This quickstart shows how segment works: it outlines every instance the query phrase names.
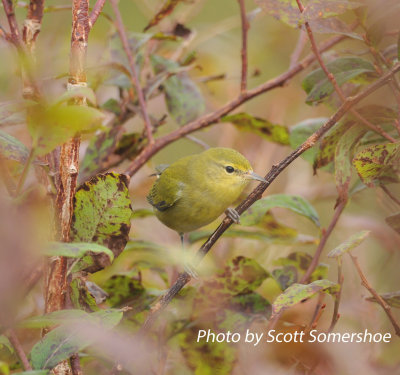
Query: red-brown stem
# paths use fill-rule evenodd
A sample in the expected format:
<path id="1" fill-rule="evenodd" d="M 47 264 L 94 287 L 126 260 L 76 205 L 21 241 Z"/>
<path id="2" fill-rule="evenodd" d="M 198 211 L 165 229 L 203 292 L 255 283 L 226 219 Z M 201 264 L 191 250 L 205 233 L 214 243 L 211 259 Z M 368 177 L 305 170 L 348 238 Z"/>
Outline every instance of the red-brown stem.
<path id="1" fill-rule="evenodd" d="M 145 126 L 146 134 L 148 141 L 149 145 L 153 145 L 154 141 L 152 131 L 152 127 L 150 119 L 148 114 L 144 97 L 136 67 L 135 60 L 131 50 L 121 15 L 118 6 L 118 0 L 110 0 L 116 19 L 115 24 L 125 52 L 126 53 L 131 71 L 131 77 L 133 85 L 135 88 L 138 100 Z"/>
<path id="2" fill-rule="evenodd" d="M 347 113 L 350 108 L 356 104 L 386 83 L 394 73 L 400 71 L 400 62 L 393 67 L 391 71 L 369 86 L 352 98 L 348 98 L 328 121 L 295 150 L 279 163 L 273 166 L 265 177 L 266 183 L 262 183 L 257 186 L 240 205 L 236 207 L 236 211 L 241 214 L 245 211 L 255 202 L 262 197 L 262 195 L 274 180 L 278 177 L 280 173 L 303 153 L 310 148 Z M 191 277 L 188 273 L 184 272 L 178 276 L 178 278 L 169 290 L 153 305 L 149 314 L 141 330 L 142 333 L 147 331 L 152 325 L 157 317 L 184 286 L 190 281 Z M 232 224 L 232 219 L 226 217 L 218 227 L 197 252 L 195 258 L 194 265 L 197 266 L 216 242 Z M 341 202 L 338 207 L 342 204 Z"/>
<path id="3" fill-rule="evenodd" d="M 300 281 L 300 283 L 307 283 L 311 275 L 315 269 L 318 265 L 320 257 L 325 246 L 342 213 L 346 205 L 346 201 L 340 201 L 340 203 L 336 206 L 334 214 L 330 223 L 327 229 L 322 231 L 323 233 L 315 253 L 311 262 L 307 270 Z"/>
<path id="4" fill-rule="evenodd" d="M 311 45 L 313 51 L 321 68 L 331 83 L 335 91 L 338 95 L 342 103 L 347 99 L 340 87 L 337 83 L 336 79 L 333 74 L 329 71 L 322 58 L 321 54 L 318 49 L 313 33 L 310 26 L 306 20 L 305 26 Z M 362 116 L 354 109 L 350 109 L 350 111 L 357 119 L 363 123 L 372 130 L 379 134 L 380 134 L 391 142 L 396 142 L 396 140 L 392 137 L 379 126 L 373 124 L 367 120 Z M 301 14 L 304 10 L 301 0 L 296 0 Z"/>
<path id="5" fill-rule="evenodd" d="M 31 0 L 28 7 L 28 12 L 26 20 L 24 22 L 22 33 L 22 37 L 25 44 L 29 53 L 32 53 L 35 47 L 35 42 L 40 31 L 43 16 L 44 8 L 44 0 Z"/>
<path id="6" fill-rule="evenodd" d="M 329 332 L 332 332 L 340 316 L 339 313 L 339 309 L 341 297 L 344 278 L 342 271 L 342 260 L 340 256 L 337 260 L 338 260 L 338 280 L 339 290 L 336 294 L 335 298 L 334 309 L 332 317 L 332 320 L 329 328 Z"/>
<path id="7" fill-rule="evenodd" d="M 12 0 L 2 0 L 4 10 L 9 24 L 11 41 L 18 47 L 21 45 L 20 34 L 19 30 L 14 11 L 13 4 Z"/>
<path id="8" fill-rule="evenodd" d="M 19 340 L 16 334 L 13 329 L 9 328 L 6 334 L 6 335 L 15 350 L 16 353 L 24 369 L 24 370 L 28 371 L 32 370 L 32 368 L 25 353 Z"/>
<path id="9" fill-rule="evenodd" d="M 247 19 L 246 11 L 245 7 L 244 0 L 238 0 L 240 9 L 241 22 L 242 36 L 241 61 L 241 94 L 245 93 L 247 89 L 247 74 L 248 68 L 247 47 L 247 35 L 249 27 L 249 23 Z"/>
<path id="10" fill-rule="evenodd" d="M 400 327 L 393 315 L 390 307 L 384 300 L 373 288 L 369 283 L 361 269 L 357 257 L 356 257 L 351 254 L 349 254 L 356 268 L 361 280 L 362 285 L 365 287 L 376 300 L 379 305 L 381 305 L 392 324 L 395 330 L 396 335 L 400 337 Z"/>
<path id="11" fill-rule="evenodd" d="M 167 145 L 191 133 L 215 123 L 223 116 L 227 114 L 249 100 L 275 88 L 283 86 L 292 78 L 311 64 L 316 59 L 314 55 L 310 54 L 292 68 L 278 76 L 262 84 L 255 88 L 250 90 L 229 102 L 222 107 L 211 113 L 207 114 L 164 136 L 155 140 L 154 144 L 148 145 L 143 150 L 133 161 L 125 172 L 132 177 L 150 158 Z M 321 45 L 320 50 L 323 51 L 327 50 L 339 42 L 346 38 L 343 36 L 338 36 L 330 39 Z"/>
<path id="12" fill-rule="evenodd" d="M 384 184 L 380 185 L 381 189 L 385 192 L 388 197 L 399 206 L 400 206 L 400 200 L 392 194 L 390 190 L 384 185 L 382 185 Z"/>
<path id="13" fill-rule="evenodd" d="M 90 14 L 89 21 L 89 25 L 91 29 L 97 20 L 104 6 L 106 0 L 97 0 L 93 8 L 92 7 L 92 11 Z"/>

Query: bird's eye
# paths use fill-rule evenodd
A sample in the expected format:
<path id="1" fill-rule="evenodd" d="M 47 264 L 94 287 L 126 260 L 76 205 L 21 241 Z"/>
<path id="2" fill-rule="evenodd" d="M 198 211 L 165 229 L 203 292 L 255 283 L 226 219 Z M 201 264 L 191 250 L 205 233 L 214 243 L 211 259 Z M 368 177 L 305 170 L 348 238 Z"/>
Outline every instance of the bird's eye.
<path id="1" fill-rule="evenodd" d="M 227 173 L 233 173 L 234 172 L 234 168 L 232 166 L 228 166 L 225 168 Z"/>

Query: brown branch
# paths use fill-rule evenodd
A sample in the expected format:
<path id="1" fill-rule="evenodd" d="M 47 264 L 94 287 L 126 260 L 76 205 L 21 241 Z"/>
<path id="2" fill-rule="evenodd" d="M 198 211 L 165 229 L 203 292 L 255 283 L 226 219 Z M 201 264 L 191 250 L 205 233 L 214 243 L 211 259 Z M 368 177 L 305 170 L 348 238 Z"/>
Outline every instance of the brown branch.
<path id="1" fill-rule="evenodd" d="M 6 334 L 6 335 L 10 342 L 14 348 L 17 355 L 24 369 L 24 370 L 28 371 L 32 370 L 32 368 L 26 355 L 18 338 L 16 334 L 13 329 L 9 328 Z"/>
<path id="2" fill-rule="evenodd" d="M 381 189 L 386 193 L 389 198 L 399 206 L 400 206 L 400 200 L 392 194 L 390 190 L 384 185 L 382 185 L 384 184 L 380 185 Z"/>
<path id="3" fill-rule="evenodd" d="M 340 286 L 339 290 L 336 294 L 335 298 L 334 309 L 331 323 L 328 332 L 332 332 L 336 324 L 340 317 L 339 310 L 340 303 L 344 278 L 342 271 L 342 260 L 340 256 L 338 259 L 337 257 L 338 263 L 338 285 Z"/>
<path id="4" fill-rule="evenodd" d="M 154 142 L 152 131 L 152 127 L 150 119 L 147 110 L 142 88 L 141 87 L 139 77 L 137 72 L 135 60 L 131 50 L 121 15 L 118 6 L 118 0 L 110 0 L 116 19 L 115 24 L 125 52 L 126 53 L 131 71 L 131 75 L 132 83 L 135 88 L 137 96 L 145 126 L 146 134 L 149 144 L 153 146 Z"/>
<path id="5" fill-rule="evenodd" d="M 222 107 L 193 121 L 178 129 L 162 137 L 155 140 L 154 144 L 148 145 L 143 150 L 134 160 L 128 168 L 125 173 L 132 177 L 150 158 L 167 145 L 183 137 L 188 134 L 211 125 L 219 120 L 223 116 L 227 114 L 249 100 L 275 88 L 285 85 L 288 81 L 310 65 L 316 59 L 314 55 L 310 54 L 292 68 L 278 76 L 262 84 L 255 88 L 250 90 L 229 102 Z M 321 52 L 327 50 L 347 37 L 341 35 L 332 38 L 321 44 L 320 48 Z"/>
<path id="6" fill-rule="evenodd" d="M 338 84 L 334 75 L 329 71 L 322 58 L 321 54 L 318 49 L 313 33 L 310 26 L 306 20 L 305 26 L 311 45 L 313 51 L 321 68 L 331 83 L 335 91 L 338 95 L 342 103 L 346 101 L 346 97 Z M 396 142 L 396 140 L 392 137 L 379 126 L 373 124 L 367 120 L 362 116 L 354 109 L 350 109 L 350 112 L 361 122 L 372 130 L 379 134 L 380 134 L 391 142 Z M 296 0 L 299 9 L 302 14 L 304 10 L 301 0 Z"/>
<path id="7" fill-rule="evenodd" d="M 241 67 L 241 93 L 244 94 L 247 89 L 247 74 L 248 69 L 247 46 L 247 35 L 249 28 L 249 23 L 247 19 L 246 11 L 245 7 L 244 0 L 238 0 L 240 9 L 241 22 L 242 36 L 241 61 L 242 62 Z"/>
<path id="8" fill-rule="evenodd" d="M 361 269 L 361 268 L 358 261 L 356 257 L 351 254 L 349 254 L 356 268 L 361 280 L 362 285 L 365 287 L 381 306 L 384 310 L 386 314 L 391 322 L 395 330 L 396 335 L 400 337 L 400 327 L 393 315 L 390 307 L 384 300 L 372 287 L 369 283 Z"/>
<path id="9" fill-rule="evenodd" d="M 307 270 L 301 279 L 299 283 L 307 283 L 311 275 L 317 266 L 318 266 L 320 257 L 325 246 L 342 213 L 346 205 L 346 201 L 340 201 L 340 203 L 336 206 L 334 214 L 330 223 L 327 229 L 322 231 L 323 233 L 315 253 L 311 262 Z"/>
<path id="10" fill-rule="evenodd" d="M 104 6 L 106 0 L 97 0 L 93 8 L 92 7 L 92 11 L 90 14 L 89 21 L 89 25 L 91 29 L 97 20 Z"/>
<path id="11" fill-rule="evenodd" d="M 10 35 L 12 43 L 14 44 L 18 47 L 21 45 L 20 34 L 19 30 L 14 11 L 13 3 L 12 0 L 2 0 L 3 5 L 4 9 L 8 22 L 10 30 Z"/>
<path id="12" fill-rule="evenodd" d="M 25 44 L 29 53 L 32 53 L 35 47 L 35 43 L 38 35 L 40 33 L 41 25 L 42 20 L 44 11 L 44 0 L 31 0 L 28 7 L 28 12 L 27 17 L 23 24 L 22 37 Z"/>
<path id="13" fill-rule="evenodd" d="M 400 62 L 393 67 L 391 71 L 369 86 L 355 96 L 347 99 L 335 113 L 329 119 L 325 124 L 314 133 L 302 144 L 279 163 L 273 166 L 265 177 L 266 182 L 258 185 L 239 206 L 236 207 L 236 211 L 241 214 L 249 208 L 254 202 L 258 200 L 269 186 L 279 175 L 282 171 L 303 153 L 310 148 L 329 130 L 348 112 L 350 108 L 357 104 L 363 99 L 387 83 L 396 72 L 400 71 Z M 142 328 L 142 332 L 148 330 L 152 325 L 157 317 L 182 288 L 192 279 L 188 273 L 184 272 L 178 276 L 178 278 L 171 288 L 162 296 L 152 308 Z M 197 266 L 205 255 L 207 254 L 215 243 L 232 224 L 232 220 L 227 216 L 213 233 L 197 252 L 195 258 L 194 265 Z"/>

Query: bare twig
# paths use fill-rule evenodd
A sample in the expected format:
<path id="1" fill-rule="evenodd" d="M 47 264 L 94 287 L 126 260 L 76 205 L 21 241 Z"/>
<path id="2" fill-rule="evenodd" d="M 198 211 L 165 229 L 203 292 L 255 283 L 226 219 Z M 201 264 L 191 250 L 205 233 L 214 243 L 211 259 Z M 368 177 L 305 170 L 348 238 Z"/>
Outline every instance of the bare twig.
<path id="1" fill-rule="evenodd" d="M 298 62 L 302 52 L 304 48 L 307 41 L 307 35 L 304 30 L 300 30 L 300 32 L 298 40 L 295 48 L 290 58 L 290 68 L 294 67 Z"/>
<path id="2" fill-rule="evenodd" d="M 319 262 L 320 257 L 325 246 L 327 241 L 328 240 L 342 213 L 347 203 L 341 200 L 337 206 L 336 206 L 334 214 L 330 223 L 327 229 L 323 231 L 323 233 L 315 253 L 311 262 L 307 270 L 300 281 L 300 283 L 307 283 L 311 275 L 317 266 Z"/>
<path id="3" fill-rule="evenodd" d="M 70 360 L 71 368 L 73 375 L 83 375 L 82 368 L 81 368 L 79 355 L 76 353 L 70 357 Z"/>
<path id="4" fill-rule="evenodd" d="M 391 322 L 395 330 L 396 335 L 400 337 L 400 327 L 393 315 L 390 307 L 384 300 L 372 287 L 369 283 L 364 274 L 362 271 L 357 258 L 351 254 L 349 254 L 356 268 L 361 280 L 362 285 L 366 288 L 381 306 L 384 310 L 386 314 Z"/>
<path id="5" fill-rule="evenodd" d="M 25 353 L 19 340 L 16 334 L 13 329 L 9 328 L 6 334 L 6 335 L 10 342 L 14 348 L 17 355 L 20 360 L 23 367 L 26 371 L 28 371 L 32 370 L 32 368 Z"/>
<path id="6" fill-rule="evenodd" d="M 346 97 L 338 84 L 334 75 L 329 71 L 322 58 L 320 51 L 319 51 L 312 31 L 310 25 L 306 20 L 305 26 L 311 45 L 313 51 L 321 68 L 331 83 L 335 91 L 338 95 L 342 103 L 346 101 Z M 363 123 L 372 130 L 379 134 L 380 134 L 391 142 L 396 142 L 396 140 L 392 137 L 379 126 L 373 124 L 367 120 L 362 116 L 354 109 L 350 109 L 350 111 L 357 119 Z M 296 0 L 299 9 L 302 14 L 304 10 L 301 0 Z"/>
<path id="7" fill-rule="evenodd" d="M 2 0 L 3 5 L 5 13 L 9 24 L 11 40 L 18 48 L 21 45 L 20 34 L 19 30 L 14 11 L 13 3 L 12 0 Z"/>
<path id="8" fill-rule="evenodd" d="M 388 197 L 399 206 L 400 206 L 400 200 L 392 194 L 390 190 L 384 185 L 382 185 L 384 184 L 380 185 L 381 189 L 385 192 Z"/>
<path id="9" fill-rule="evenodd" d="M 340 257 L 336 259 L 338 260 L 338 280 L 339 290 L 336 294 L 335 298 L 334 309 L 331 323 L 329 328 L 329 332 L 332 332 L 336 324 L 340 317 L 339 310 L 340 303 L 344 278 L 342 271 L 342 258 Z"/>
<path id="10" fill-rule="evenodd" d="M 240 9 L 241 22 L 242 36 L 241 61 L 241 94 L 245 93 L 247 89 L 247 74 L 248 69 L 247 46 L 247 35 L 249 27 L 249 23 L 247 18 L 245 5 L 243 0 L 238 0 Z"/>
<path id="11" fill-rule="evenodd" d="M 122 43 L 123 47 L 128 59 L 129 64 L 132 74 L 131 76 L 133 85 L 135 88 L 141 110 L 143 120 L 145 125 L 146 133 L 149 145 L 153 145 L 154 141 L 152 131 L 152 127 L 150 119 L 148 114 L 144 97 L 136 67 L 135 60 L 132 53 L 121 15 L 118 6 L 118 0 L 110 0 L 116 19 L 115 21 L 116 27 Z"/>
<path id="12" fill-rule="evenodd" d="M 24 21 L 22 33 L 23 41 L 25 44 L 29 53 L 32 53 L 35 47 L 35 42 L 39 33 L 40 32 L 44 9 L 44 0 L 31 0 L 28 7 L 28 12 L 26 20 Z"/>
<path id="13" fill-rule="evenodd" d="M 89 25 L 91 29 L 97 20 L 104 6 L 106 0 L 97 0 L 90 14 L 89 21 Z"/>
<path id="14" fill-rule="evenodd" d="M 205 115 L 166 135 L 155 140 L 154 144 L 148 145 L 143 150 L 134 160 L 128 168 L 125 173 L 133 176 L 150 158 L 167 145 L 178 139 L 182 138 L 186 135 L 211 125 L 216 122 L 222 117 L 235 109 L 247 101 L 263 93 L 282 86 L 292 78 L 311 64 L 316 59 L 314 55 L 310 54 L 292 68 L 278 76 L 239 96 L 215 111 Z M 345 39 L 345 36 L 336 36 L 327 41 L 320 46 L 320 50 L 324 51 L 329 49 L 336 44 Z"/>
<path id="15" fill-rule="evenodd" d="M 258 185 L 240 205 L 236 207 L 236 211 L 241 214 L 249 208 L 254 202 L 258 200 L 269 186 L 279 175 L 282 171 L 303 153 L 310 148 L 347 113 L 349 109 L 376 90 L 386 84 L 393 74 L 400 71 L 400 63 L 394 66 L 391 71 L 369 86 L 352 98 L 348 98 L 323 126 L 314 133 L 302 144 L 279 163 L 273 166 L 265 177 L 266 183 L 262 183 Z M 142 332 L 150 328 L 160 313 L 188 282 L 192 279 L 188 273 L 184 272 L 178 276 L 178 278 L 171 288 L 163 295 L 151 309 L 146 321 L 142 328 Z M 194 265 L 197 266 L 205 255 L 207 254 L 215 243 L 232 224 L 232 220 L 227 216 L 213 233 L 197 252 L 195 258 Z"/>

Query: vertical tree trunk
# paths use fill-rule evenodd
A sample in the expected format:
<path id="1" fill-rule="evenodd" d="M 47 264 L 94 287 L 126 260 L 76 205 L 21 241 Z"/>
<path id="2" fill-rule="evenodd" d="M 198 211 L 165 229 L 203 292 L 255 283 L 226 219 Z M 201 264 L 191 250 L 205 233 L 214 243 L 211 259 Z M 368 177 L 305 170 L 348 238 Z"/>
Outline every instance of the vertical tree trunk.
<path id="1" fill-rule="evenodd" d="M 79 169 L 79 155 L 80 137 L 77 136 L 61 146 L 59 162 L 59 176 L 57 190 L 56 204 L 55 206 L 58 236 L 60 241 L 66 242 L 70 241 L 69 235 L 71 222 L 73 211 L 73 198 L 75 194 Z M 70 74 L 68 82 L 68 90 L 73 90 L 78 87 L 87 87 L 85 70 L 87 45 L 89 30 L 89 0 L 74 0 L 72 10 L 72 29 L 70 63 Z M 46 305 L 45 309 L 46 313 L 58 310 L 65 308 L 66 299 L 68 291 L 67 278 L 67 259 L 64 257 L 55 257 L 48 263 L 48 269 L 46 301 Z M 53 371 L 56 375 L 66 374 L 70 374 L 71 370 L 66 360 L 55 367 Z M 84 99 L 77 99 L 74 104 L 86 105 L 86 103 Z"/>

